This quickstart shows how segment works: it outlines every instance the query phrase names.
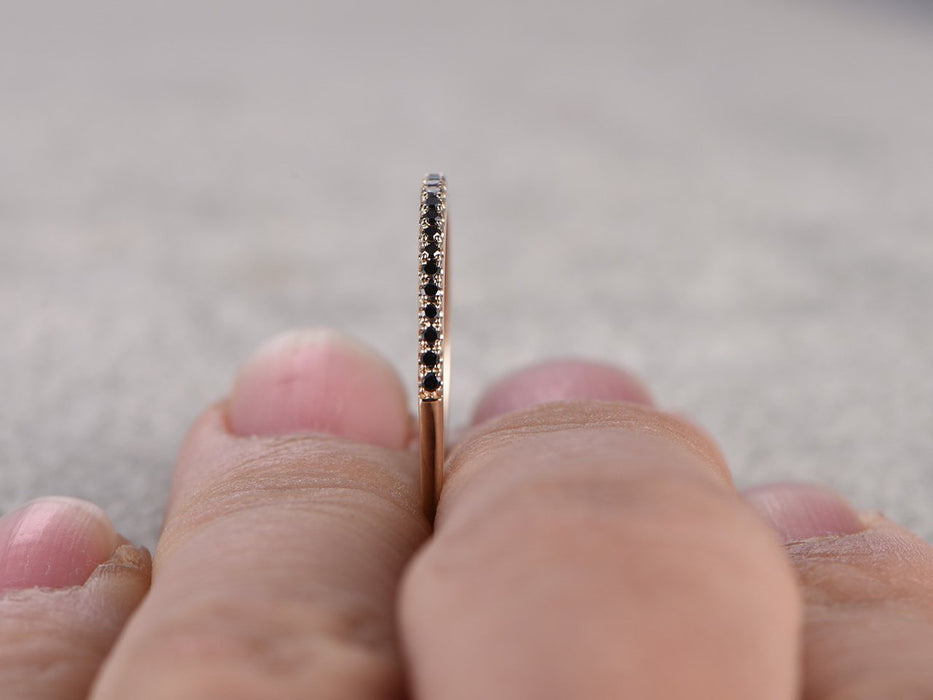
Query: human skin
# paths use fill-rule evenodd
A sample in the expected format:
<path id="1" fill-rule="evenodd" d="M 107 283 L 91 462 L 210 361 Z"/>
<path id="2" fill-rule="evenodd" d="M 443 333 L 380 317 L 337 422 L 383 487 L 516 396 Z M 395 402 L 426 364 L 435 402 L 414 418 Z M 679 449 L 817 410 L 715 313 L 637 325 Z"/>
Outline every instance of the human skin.
<path id="1" fill-rule="evenodd" d="M 736 493 L 727 465 L 711 437 L 683 418 L 660 411 L 638 379 L 615 367 L 579 361 L 546 362 L 496 383 L 478 404 L 472 424 L 451 448 L 433 530 L 420 510 L 415 433 L 402 382 L 376 353 L 331 330 L 308 330 L 276 337 L 242 366 L 228 398 L 207 409 L 191 430 L 179 456 L 162 534 L 153 558 L 118 535 L 104 513 L 89 503 L 59 497 L 39 500 L 0 519 L 0 685 L 6 698 L 137 700 L 215 698 L 344 698 L 358 700 L 560 699 L 725 700 L 920 700 L 933 694 L 933 548 L 878 513 L 858 513 L 840 496 L 817 485 L 776 484 Z"/>

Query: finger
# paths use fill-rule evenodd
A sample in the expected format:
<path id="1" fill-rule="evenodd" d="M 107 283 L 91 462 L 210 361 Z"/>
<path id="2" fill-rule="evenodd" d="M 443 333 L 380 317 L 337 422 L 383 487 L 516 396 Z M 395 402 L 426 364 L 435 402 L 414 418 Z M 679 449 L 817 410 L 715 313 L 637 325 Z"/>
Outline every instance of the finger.
<path id="1" fill-rule="evenodd" d="M 147 551 L 134 548 L 116 534 L 111 521 L 96 505 L 72 498 L 48 497 L 30 503 L 0 518 L 0 686 L 3 697 L 19 700 L 34 698 L 62 700 L 85 698 L 95 674 L 126 621 L 148 589 L 151 565 Z"/>
<path id="2" fill-rule="evenodd" d="M 861 517 L 844 498 L 823 487 L 807 484 L 775 484 L 748 490 L 744 496 L 781 535 L 801 583 L 805 604 L 803 697 L 809 700 L 876 700 L 880 698 L 919 700 L 933 697 L 933 586 L 933 547 L 877 513 Z"/>
<path id="3" fill-rule="evenodd" d="M 438 508 L 435 536 L 415 557 L 402 582 L 400 624 L 416 697 L 437 700 L 452 698 L 693 698 L 785 700 L 796 697 L 799 603 L 792 573 L 774 536 L 733 491 L 728 471 L 715 445 L 704 434 L 676 418 L 630 402 L 555 402 L 506 415 L 478 427 L 452 454 Z"/>
<path id="4" fill-rule="evenodd" d="M 416 456 L 398 448 L 408 443 L 410 427 L 403 388 L 390 366 L 364 347 L 330 331 L 289 334 L 272 341 L 243 367 L 226 407 L 213 407 L 197 423 L 185 443 L 175 473 L 172 498 L 156 554 L 152 592 L 131 623 L 104 670 L 95 697 L 142 700 L 153 698 L 399 698 L 405 685 L 395 643 L 393 606 L 400 570 L 430 530 L 419 508 Z"/>

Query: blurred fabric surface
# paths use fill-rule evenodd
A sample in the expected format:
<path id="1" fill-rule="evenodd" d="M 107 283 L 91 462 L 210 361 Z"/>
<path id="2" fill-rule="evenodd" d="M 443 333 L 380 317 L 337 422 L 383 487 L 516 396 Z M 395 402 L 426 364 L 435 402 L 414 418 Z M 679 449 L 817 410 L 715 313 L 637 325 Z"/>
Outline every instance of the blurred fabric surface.
<path id="1" fill-rule="evenodd" d="M 89 2 L 3 3 L 0 38 L 0 509 L 49 492 L 86 497 L 104 506 L 127 537 L 154 543 L 174 457 L 187 426 L 206 403 L 224 395 L 237 364 L 268 335 L 296 325 L 334 325 L 379 347 L 412 382 L 415 368 L 415 228 L 419 180 L 430 169 L 449 175 L 453 256 L 453 421 L 462 425 L 484 383 L 535 358 L 576 355 L 619 361 L 643 375 L 664 407 L 689 414 L 720 439 L 740 486 L 785 479 L 821 481 L 933 538 L 933 82 L 933 11 L 927 3 L 686 2 L 473 3 Z"/>

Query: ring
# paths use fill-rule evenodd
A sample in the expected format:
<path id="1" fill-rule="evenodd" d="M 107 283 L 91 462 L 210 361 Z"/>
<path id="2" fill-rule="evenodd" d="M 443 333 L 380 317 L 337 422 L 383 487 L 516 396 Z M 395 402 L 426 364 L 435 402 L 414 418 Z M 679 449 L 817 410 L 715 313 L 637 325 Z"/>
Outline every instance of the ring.
<path id="1" fill-rule="evenodd" d="M 446 402 L 449 396 L 449 333 L 448 235 L 447 190 L 445 175 L 431 173 L 423 178 L 421 190 L 419 233 L 419 337 L 418 381 L 422 507 L 429 521 L 433 522 L 439 492 L 443 477 L 444 455 L 444 433 L 447 413 Z"/>

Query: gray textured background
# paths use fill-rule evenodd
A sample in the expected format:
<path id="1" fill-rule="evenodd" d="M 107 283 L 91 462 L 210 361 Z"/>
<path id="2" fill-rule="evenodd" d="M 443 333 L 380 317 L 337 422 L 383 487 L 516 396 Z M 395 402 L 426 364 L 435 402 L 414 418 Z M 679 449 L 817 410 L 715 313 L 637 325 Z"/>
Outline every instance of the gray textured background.
<path id="1" fill-rule="evenodd" d="M 933 537 L 933 326 L 933 9 L 928 2 L 695 2 L 691 0 L 569 3 L 209 2 L 0 2 L 0 509 L 49 491 L 84 496 L 104 505 L 127 535 L 150 545 L 155 539 L 174 455 L 188 424 L 205 403 L 224 393 L 236 365 L 267 335 L 297 325 L 331 324 L 371 341 L 408 374 L 414 373 L 414 205 L 422 172 L 439 167 L 449 174 L 455 240 L 454 421 L 463 420 L 484 381 L 542 356 L 577 354 L 621 361 L 645 376 L 665 406 L 689 413 L 721 439 L 741 485 L 782 478 L 821 480 Z"/>

